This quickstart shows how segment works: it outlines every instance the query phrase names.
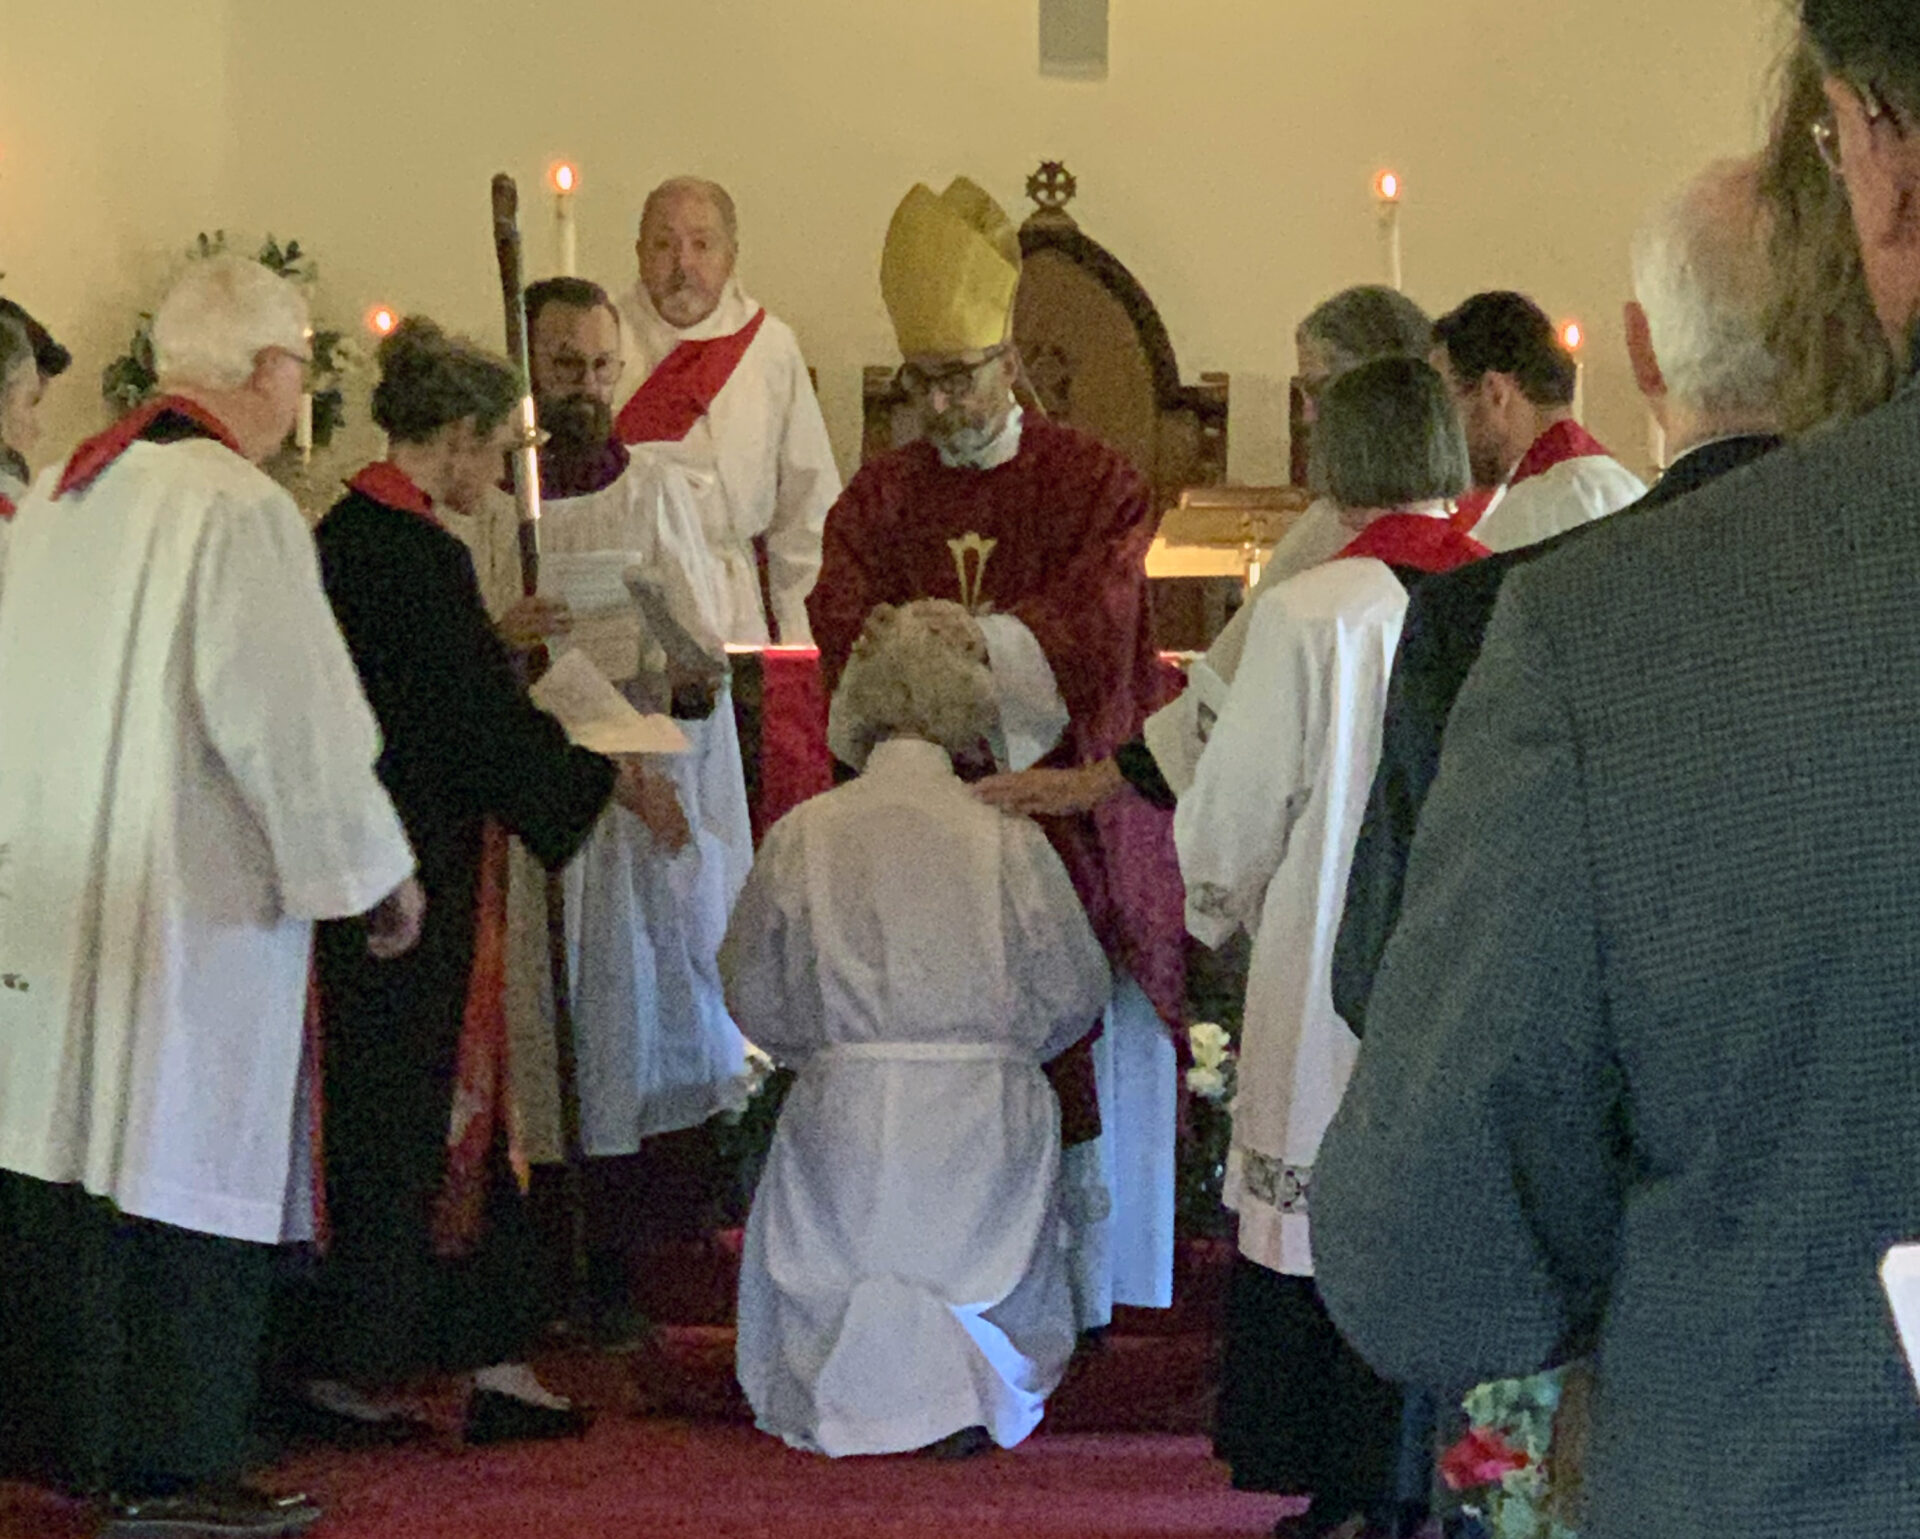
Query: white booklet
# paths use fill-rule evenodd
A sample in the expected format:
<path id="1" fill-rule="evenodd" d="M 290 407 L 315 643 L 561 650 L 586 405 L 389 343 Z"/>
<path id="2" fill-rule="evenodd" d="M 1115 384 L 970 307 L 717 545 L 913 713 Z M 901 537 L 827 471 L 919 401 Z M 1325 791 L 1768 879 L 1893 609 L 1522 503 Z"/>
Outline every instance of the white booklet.
<path id="1" fill-rule="evenodd" d="M 1920 1242 L 1893 1246 L 1883 1259 L 1880 1273 L 1910 1370 L 1920 1389 Z"/>
<path id="2" fill-rule="evenodd" d="M 575 745 L 608 755 L 671 754 L 686 752 L 690 745 L 684 733 L 668 716 L 640 714 L 579 648 L 562 653 L 529 692 L 534 704 L 555 718 Z"/>

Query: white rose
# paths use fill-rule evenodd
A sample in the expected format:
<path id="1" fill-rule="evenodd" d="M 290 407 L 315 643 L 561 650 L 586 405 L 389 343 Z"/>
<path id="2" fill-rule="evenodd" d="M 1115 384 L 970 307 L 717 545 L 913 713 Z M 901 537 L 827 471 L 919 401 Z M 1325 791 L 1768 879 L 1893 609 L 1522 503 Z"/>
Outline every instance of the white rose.
<path id="1" fill-rule="evenodd" d="M 1186 1072 L 1186 1084 L 1189 1091 L 1198 1096 L 1211 1101 L 1221 1100 L 1228 1090 L 1225 1075 L 1219 1067 L 1197 1064 Z"/>
<path id="2" fill-rule="evenodd" d="M 1231 1045 L 1231 1036 L 1217 1023 L 1201 1022 L 1190 1027 L 1188 1035 L 1191 1054 L 1196 1064 L 1215 1068 L 1224 1062 Z"/>

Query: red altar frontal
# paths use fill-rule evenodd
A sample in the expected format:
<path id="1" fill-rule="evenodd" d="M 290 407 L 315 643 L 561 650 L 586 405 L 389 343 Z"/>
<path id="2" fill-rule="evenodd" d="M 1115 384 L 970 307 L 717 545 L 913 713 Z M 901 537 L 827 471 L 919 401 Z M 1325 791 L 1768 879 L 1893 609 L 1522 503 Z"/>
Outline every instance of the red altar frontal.
<path id="1" fill-rule="evenodd" d="M 834 785 L 834 763 L 826 743 L 827 702 L 821 679 L 819 653 L 812 647 L 729 648 L 733 695 L 755 841 L 791 807 Z M 1170 695 L 1184 686 L 1185 677 L 1180 654 L 1164 653 L 1160 656 Z"/>

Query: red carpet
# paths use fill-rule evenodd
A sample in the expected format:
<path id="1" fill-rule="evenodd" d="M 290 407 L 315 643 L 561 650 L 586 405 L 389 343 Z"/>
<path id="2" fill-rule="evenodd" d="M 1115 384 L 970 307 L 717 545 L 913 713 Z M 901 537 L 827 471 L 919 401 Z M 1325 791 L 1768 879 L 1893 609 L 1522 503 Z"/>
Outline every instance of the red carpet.
<path id="1" fill-rule="evenodd" d="M 472 1452 L 446 1448 L 307 1458 L 276 1472 L 277 1482 L 307 1489 L 329 1509 L 317 1539 L 645 1539 L 694 1534 L 706 1539 L 983 1539 L 1223 1539 L 1264 1534 L 1286 1505 L 1280 1498 L 1234 1494 L 1201 1439 L 1111 1434 L 1039 1437 L 1014 1450 L 952 1465 L 914 1458 L 831 1461 L 794 1452 L 746 1428 L 615 1418 L 605 1419 L 585 1442 Z M 0 1534 L 9 1539 L 77 1539 L 88 1531 L 79 1509 L 20 1488 L 0 1486 Z"/>

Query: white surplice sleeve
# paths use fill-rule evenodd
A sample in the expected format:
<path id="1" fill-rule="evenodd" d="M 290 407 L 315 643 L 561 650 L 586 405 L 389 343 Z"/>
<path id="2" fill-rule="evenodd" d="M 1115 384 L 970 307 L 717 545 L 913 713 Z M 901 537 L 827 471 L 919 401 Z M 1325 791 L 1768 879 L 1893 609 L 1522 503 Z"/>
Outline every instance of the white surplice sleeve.
<path id="1" fill-rule="evenodd" d="M 768 573 L 773 615 L 782 645 L 812 645 L 812 639 L 805 601 L 817 578 L 822 562 L 822 532 L 827 514 L 843 488 L 823 417 L 796 340 L 792 342 L 783 361 L 788 389 L 787 407 L 781 417 L 774 505 L 767 533 Z"/>
<path id="2" fill-rule="evenodd" d="M 380 733 L 322 588 L 313 538 L 291 501 L 280 495 L 265 504 L 228 494 L 211 510 L 191 601 L 193 687 L 207 737 L 258 823 L 272 854 L 281 905 L 294 918 L 323 919 L 357 915 L 373 907 L 412 873 L 415 861 L 401 824 L 373 769 L 381 749 Z"/>
<path id="3" fill-rule="evenodd" d="M 1013 999 L 1022 1014 L 1045 1026 L 1046 1034 L 1037 1051 L 1042 1062 L 1057 1056 L 1091 1031 L 1108 1005 L 1112 984 L 1110 968 L 1061 860 L 1034 822 L 1008 816 L 1002 830 L 1003 918 Z"/>
<path id="4" fill-rule="evenodd" d="M 1175 840 L 1187 896 L 1188 931 L 1208 946 L 1219 946 L 1238 929 L 1254 931 L 1269 883 L 1286 853 L 1289 837 L 1311 793 L 1322 734 L 1314 724 L 1325 711 L 1312 662 L 1313 634 L 1289 613 L 1285 590 L 1277 589 L 1260 600 L 1248 633 L 1245 653 L 1187 793 L 1180 798 L 1175 814 Z"/>
<path id="5" fill-rule="evenodd" d="M 792 815 L 769 831 L 735 903 L 718 959 L 728 1010 L 746 1038 L 781 1063 L 798 1066 L 827 1041 L 822 1001 L 813 955 L 813 939 L 802 917 L 805 889 L 803 842 Z"/>

